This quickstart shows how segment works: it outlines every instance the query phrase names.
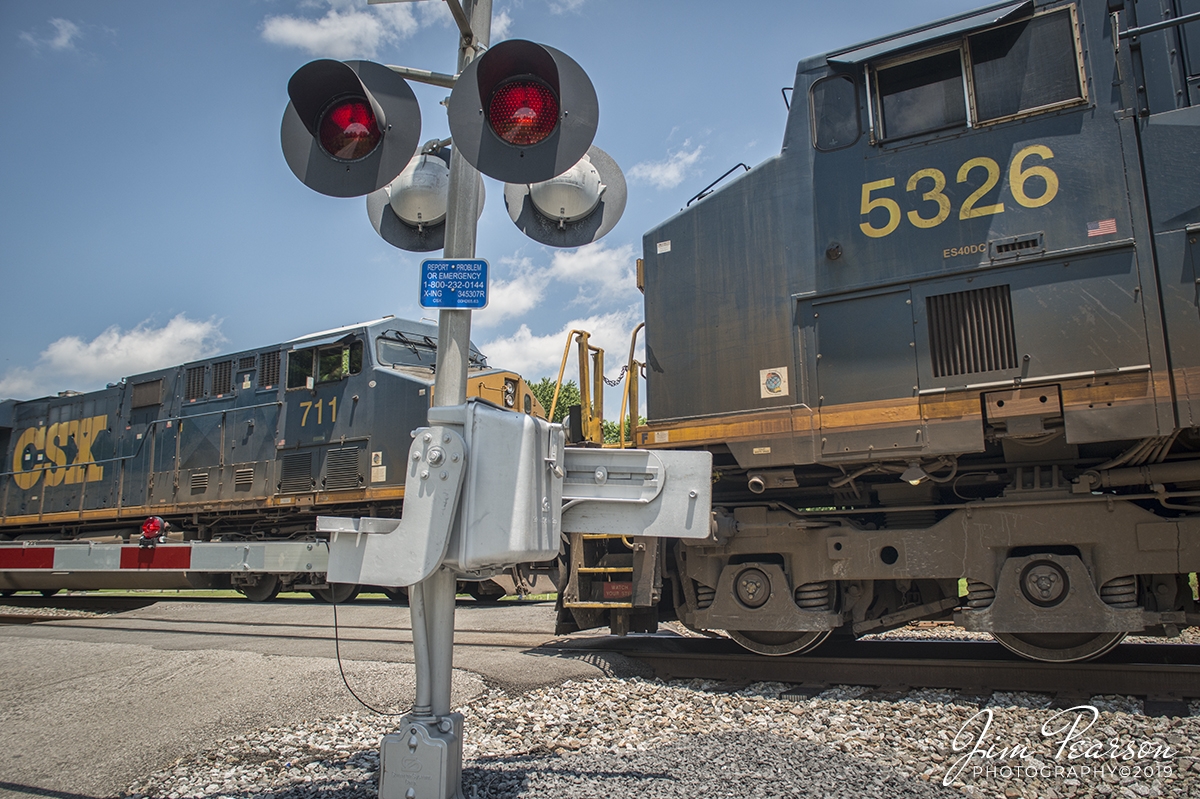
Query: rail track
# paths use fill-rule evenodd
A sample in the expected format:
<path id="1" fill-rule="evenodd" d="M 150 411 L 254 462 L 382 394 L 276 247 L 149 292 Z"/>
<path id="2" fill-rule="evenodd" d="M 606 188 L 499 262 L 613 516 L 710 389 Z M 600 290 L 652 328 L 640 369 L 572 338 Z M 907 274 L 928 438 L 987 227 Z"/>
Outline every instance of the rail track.
<path id="1" fill-rule="evenodd" d="M 685 637 L 671 633 L 627 636 L 585 635 L 549 639 L 543 632 L 495 630 L 459 630 L 455 641 L 464 646 L 528 648 L 567 657 L 603 652 L 620 654 L 647 664 L 660 679 L 705 679 L 733 687 L 761 681 L 789 683 L 795 696 L 814 695 L 834 685 L 853 685 L 871 688 L 866 696 L 883 700 L 901 698 L 911 689 L 946 689 L 956 691 L 966 700 L 984 702 L 995 692 L 1026 692 L 1052 695 L 1056 704 L 1077 704 L 1092 696 L 1107 694 L 1141 697 L 1146 715 L 1189 715 L 1189 700 L 1200 699 L 1200 646 L 1187 644 L 1124 643 L 1097 660 L 1084 663 L 1045 664 L 1020 658 L 994 642 L 951 640 L 888 640 L 830 641 L 814 652 L 771 658 L 747 652 L 731 640 Z M 216 605 L 245 602 L 237 598 L 81 596 L 77 597 L 13 597 L 0 600 L 0 624 L 71 623 L 70 611 L 119 613 L 141 609 L 156 602 L 182 601 Z M 194 631 L 231 636 L 321 640 L 333 638 L 332 618 L 316 623 L 289 624 L 259 620 L 190 621 L 130 617 L 106 621 L 105 626 L 154 634 Z M 411 631 L 405 623 L 383 625 L 357 624 L 345 618 L 337 628 L 344 642 L 401 643 L 411 642 Z M 312 600 L 296 599 L 288 603 L 311 605 Z M 23 613 L 5 613 L 5 607 L 22 609 Z M 41 609 L 58 611 L 55 615 L 36 613 Z M 383 599 L 365 604 L 389 604 Z"/>
<path id="2" fill-rule="evenodd" d="M 596 642 L 595 647 L 624 654 L 648 665 L 660 679 L 708 679 L 734 687 L 760 681 L 793 683 L 793 695 L 815 695 L 835 684 L 872 687 L 869 698 L 899 699 L 912 688 L 952 689 L 968 700 L 985 702 L 992 693 L 1009 691 L 1051 694 L 1057 703 L 1077 704 L 1094 695 L 1111 694 L 1143 698 L 1145 715 L 1189 715 L 1188 700 L 1200 699 L 1200 645 L 1125 643 L 1099 659 L 1084 663 L 1047 664 L 1021 659 L 995 642 L 929 640 L 828 642 L 812 653 L 770 658 L 748 653 L 731 640 L 658 636 L 639 636 Z M 581 640 L 579 648 L 594 646 Z"/>

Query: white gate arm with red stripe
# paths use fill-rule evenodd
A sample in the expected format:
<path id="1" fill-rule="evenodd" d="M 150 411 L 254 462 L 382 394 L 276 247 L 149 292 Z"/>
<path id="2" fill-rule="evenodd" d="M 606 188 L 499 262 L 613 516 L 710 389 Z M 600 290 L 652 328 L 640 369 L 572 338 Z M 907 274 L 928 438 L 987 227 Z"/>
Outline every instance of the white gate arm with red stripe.
<path id="1" fill-rule="evenodd" d="M 161 543 L 150 546 L 82 541 L 26 542 L 0 544 L 0 572 L 61 572 L 113 573 L 142 572 L 265 573 L 325 573 L 328 565 L 328 547 L 326 541 L 216 542 Z"/>

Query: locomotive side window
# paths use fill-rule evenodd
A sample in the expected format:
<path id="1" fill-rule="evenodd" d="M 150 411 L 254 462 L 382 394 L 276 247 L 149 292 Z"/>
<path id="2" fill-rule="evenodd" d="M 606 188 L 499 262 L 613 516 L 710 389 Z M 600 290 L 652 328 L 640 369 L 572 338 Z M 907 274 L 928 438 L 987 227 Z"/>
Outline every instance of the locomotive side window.
<path id="1" fill-rule="evenodd" d="M 887 60 L 870 68 L 869 105 L 875 115 L 875 135 L 884 142 L 950 128 L 986 124 L 1083 102 L 1086 98 L 1073 6 L 1043 13 L 983 31 L 967 34 L 934 50 Z"/>
<path id="2" fill-rule="evenodd" d="M 356 340 L 347 346 L 343 345 L 321 348 L 318 352 L 318 377 L 317 382 L 330 382 L 342 379 L 347 376 L 361 372 L 363 347 L 362 342 Z"/>
<path id="3" fill-rule="evenodd" d="M 961 52 L 958 48 L 924 58 L 876 70 L 876 80 L 884 139 L 894 139 L 966 124 L 967 116 L 963 78 Z"/>
<path id="4" fill-rule="evenodd" d="M 293 351 L 288 354 L 288 366 L 287 389 L 308 388 L 310 379 L 314 384 L 333 382 L 361 372 L 363 364 L 363 344 L 361 340 L 355 340 L 350 343 Z"/>
<path id="5" fill-rule="evenodd" d="M 308 381 L 314 377 L 314 349 L 288 352 L 287 383 L 287 389 L 306 388 Z"/>
<path id="6" fill-rule="evenodd" d="M 1082 99 L 1072 20 L 1068 9 L 983 32 L 968 38 L 974 83 L 976 108 L 979 121 L 988 121 L 1015 115 L 1027 111 Z"/>
<path id="7" fill-rule="evenodd" d="M 436 357 L 436 344 L 426 337 L 407 336 L 397 331 L 388 331 L 377 339 L 376 355 L 380 363 L 391 366 L 409 365 L 416 366 L 431 366 Z"/>
<path id="8" fill-rule="evenodd" d="M 819 80 L 811 89 L 811 109 L 814 143 L 818 150 L 831 151 L 851 145 L 858 139 L 860 132 L 859 106 L 856 83 L 849 75 L 837 75 Z"/>

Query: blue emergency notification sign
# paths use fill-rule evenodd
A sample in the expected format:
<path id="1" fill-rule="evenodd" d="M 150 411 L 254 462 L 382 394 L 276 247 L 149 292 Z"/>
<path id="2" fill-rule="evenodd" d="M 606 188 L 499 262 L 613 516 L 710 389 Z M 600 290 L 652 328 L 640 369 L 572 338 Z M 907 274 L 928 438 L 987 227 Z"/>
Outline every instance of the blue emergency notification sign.
<path id="1" fill-rule="evenodd" d="M 425 308 L 478 310 L 485 307 L 488 302 L 488 263 L 484 260 L 454 259 L 424 260 L 421 267 L 420 305 Z"/>

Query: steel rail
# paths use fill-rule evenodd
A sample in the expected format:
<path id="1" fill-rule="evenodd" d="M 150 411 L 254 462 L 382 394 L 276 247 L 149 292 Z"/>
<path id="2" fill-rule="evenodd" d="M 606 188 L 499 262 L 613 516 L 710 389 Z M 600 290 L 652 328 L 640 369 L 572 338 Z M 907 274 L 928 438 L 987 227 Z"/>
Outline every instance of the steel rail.
<path id="1" fill-rule="evenodd" d="M 599 645 L 648 664 L 661 679 L 708 679 L 737 682 L 781 682 L 812 686 L 845 685 L 950 689 L 968 693 L 1015 691 L 1077 696 L 1115 694 L 1181 701 L 1200 697 L 1200 647 L 1176 644 L 1122 644 L 1101 658 L 1090 662 L 1049 664 L 1021 659 L 996 643 L 987 641 L 863 641 L 825 644 L 813 653 L 772 658 L 745 652 L 732 641 L 714 639 L 650 636 L 630 638 Z M 580 642 L 580 648 L 596 647 L 596 642 Z"/>

